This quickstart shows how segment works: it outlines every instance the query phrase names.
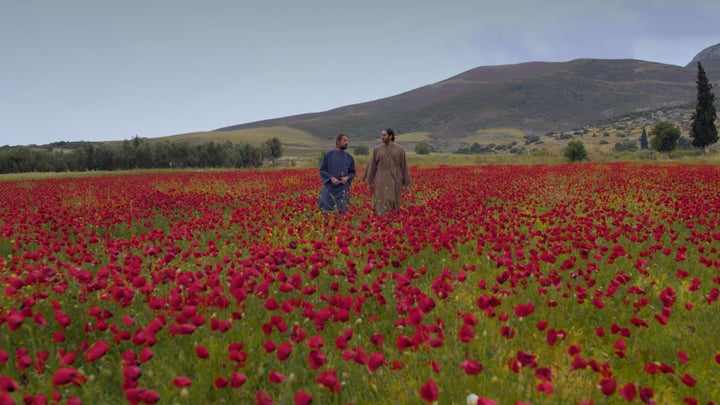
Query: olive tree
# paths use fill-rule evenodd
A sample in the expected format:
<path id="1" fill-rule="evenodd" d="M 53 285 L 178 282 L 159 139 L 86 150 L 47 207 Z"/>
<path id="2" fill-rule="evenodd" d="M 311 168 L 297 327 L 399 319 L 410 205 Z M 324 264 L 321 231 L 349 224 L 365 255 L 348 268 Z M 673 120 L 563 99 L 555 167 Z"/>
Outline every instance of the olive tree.
<path id="1" fill-rule="evenodd" d="M 369 153 L 369 147 L 363 144 L 360 144 L 354 148 L 353 153 L 357 155 L 368 155 Z"/>
<path id="2" fill-rule="evenodd" d="M 563 149 L 563 155 L 567 158 L 572 162 L 581 161 L 587 158 L 587 152 L 582 142 L 578 140 L 573 140 L 568 142 L 567 146 Z"/>
<path id="3" fill-rule="evenodd" d="M 651 139 L 650 144 L 653 150 L 660 152 L 671 152 L 676 148 L 681 134 L 679 129 L 668 122 L 660 122 L 651 129 L 650 134 Z"/>
<path id="4" fill-rule="evenodd" d="M 431 151 L 431 147 L 425 143 L 421 142 L 417 143 L 414 149 L 415 152 L 420 155 L 425 155 L 430 154 Z"/>

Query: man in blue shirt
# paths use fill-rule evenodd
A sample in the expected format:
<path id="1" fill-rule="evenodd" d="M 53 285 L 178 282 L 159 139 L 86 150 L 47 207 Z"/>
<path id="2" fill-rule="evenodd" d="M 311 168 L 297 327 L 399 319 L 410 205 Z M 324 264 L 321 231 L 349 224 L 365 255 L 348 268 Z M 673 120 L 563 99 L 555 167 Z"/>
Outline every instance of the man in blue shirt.
<path id="1" fill-rule="evenodd" d="M 349 140 L 347 135 L 341 133 L 336 137 L 335 148 L 328 151 L 324 156 L 319 169 L 319 173 L 323 184 L 320 193 L 318 201 L 319 207 L 324 211 L 336 211 L 342 214 L 348 209 L 351 182 L 355 175 L 355 166 L 353 157 L 346 150 L 348 146 Z"/>

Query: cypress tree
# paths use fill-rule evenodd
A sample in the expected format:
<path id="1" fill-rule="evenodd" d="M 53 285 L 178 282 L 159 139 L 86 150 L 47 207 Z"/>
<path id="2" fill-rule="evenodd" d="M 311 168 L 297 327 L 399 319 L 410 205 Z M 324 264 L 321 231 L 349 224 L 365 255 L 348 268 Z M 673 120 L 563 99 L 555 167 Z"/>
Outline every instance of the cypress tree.
<path id="1" fill-rule="evenodd" d="M 697 99 L 696 111 L 692 114 L 692 123 L 690 133 L 692 140 L 692 145 L 699 148 L 706 148 L 710 145 L 718 141 L 718 132 L 715 124 L 716 114 L 714 103 L 715 96 L 712 91 L 712 86 L 708 81 L 704 69 L 698 60 Z"/>
<path id="2" fill-rule="evenodd" d="M 641 150 L 645 150 L 649 149 L 649 146 L 647 134 L 645 127 L 643 127 L 642 134 L 640 140 L 640 144 Z"/>

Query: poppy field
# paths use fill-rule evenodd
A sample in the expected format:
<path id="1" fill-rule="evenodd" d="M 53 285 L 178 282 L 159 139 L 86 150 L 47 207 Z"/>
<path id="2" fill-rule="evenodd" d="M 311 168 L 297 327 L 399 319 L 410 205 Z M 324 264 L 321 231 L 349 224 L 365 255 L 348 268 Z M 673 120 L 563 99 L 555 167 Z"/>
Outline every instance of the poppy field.
<path id="1" fill-rule="evenodd" d="M 320 183 L 317 169 L 155 172 L 0 182 L 0 404 L 422 404 L 604 404 L 608 403 L 707 404 L 720 400 L 720 169 L 717 165 L 661 163 L 586 163 L 582 164 L 411 167 L 413 184 L 404 196 L 402 209 L 380 217 L 371 212 L 368 188 L 358 177 L 353 185 L 349 212 L 343 216 L 318 212 L 317 199 Z"/>

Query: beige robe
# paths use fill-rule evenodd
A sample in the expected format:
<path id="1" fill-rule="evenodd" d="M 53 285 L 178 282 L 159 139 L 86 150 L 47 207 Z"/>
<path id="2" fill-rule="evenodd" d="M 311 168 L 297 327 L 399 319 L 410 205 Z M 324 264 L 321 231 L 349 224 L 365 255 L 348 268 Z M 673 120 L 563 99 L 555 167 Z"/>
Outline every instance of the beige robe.
<path id="1" fill-rule="evenodd" d="M 402 187 L 410 185 L 411 181 L 404 149 L 398 145 L 391 143 L 390 145 L 382 144 L 374 148 L 372 157 L 364 176 L 370 186 L 374 191 L 372 201 L 373 208 L 379 216 L 390 210 L 400 208 Z"/>

